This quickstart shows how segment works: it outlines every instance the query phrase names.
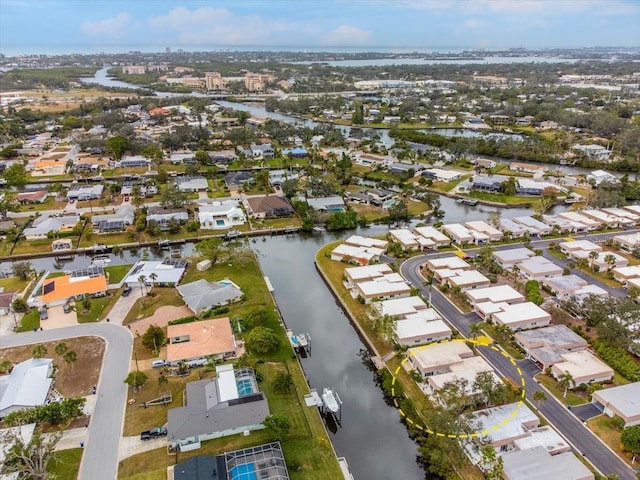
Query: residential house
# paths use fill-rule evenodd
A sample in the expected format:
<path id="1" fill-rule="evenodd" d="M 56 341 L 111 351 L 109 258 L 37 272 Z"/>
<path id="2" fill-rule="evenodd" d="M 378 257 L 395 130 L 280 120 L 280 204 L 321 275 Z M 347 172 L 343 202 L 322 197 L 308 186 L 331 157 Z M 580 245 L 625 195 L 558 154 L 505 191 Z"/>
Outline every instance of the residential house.
<path id="1" fill-rule="evenodd" d="M 581 215 L 580 213 L 567 211 L 569 212 L 562 212 L 558 213 L 559 217 L 579 223 L 585 225 L 585 231 L 591 231 L 601 227 L 601 222 L 598 221 L 585 215 Z"/>
<path id="2" fill-rule="evenodd" d="M 41 296 L 35 300 L 36 304 L 51 306 L 61 305 L 70 301 L 90 296 L 102 296 L 106 295 L 108 289 L 107 280 L 102 267 L 92 267 L 85 269 L 76 270 L 69 274 L 47 279 L 43 282 L 42 287 Z"/>
<path id="3" fill-rule="evenodd" d="M 503 232 L 505 237 L 516 238 L 521 238 L 529 232 L 528 228 L 522 225 L 517 223 L 510 219 L 504 218 L 499 218 L 498 223 L 499 229 Z"/>
<path id="4" fill-rule="evenodd" d="M 579 151 L 587 157 L 596 160 L 605 161 L 609 159 L 612 152 L 605 147 L 599 145 L 593 144 L 589 144 L 585 145 L 577 144 L 572 147 L 573 150 Z"/>
<path id="5" fill-rule="evenodd" d="M 254 218 L 276 218 L 292 216 L 295 212 L 289 201 L 285 198 L 273 195 L 268 196 L 259 196 L 246 198 L 243 203 L 248 214 Z"/>
<path id="6" fill-rule="evenodd" d="M 206 192 L 208 188 L 208 182 L 206 178 L 200 177 L 193 177 L 185 176 L 183 177 L 177 177 L 176 180 L 178 190 L 182 192 Z"/>
<path id="7" fill-rule="evenodd" d="M 496 384 L 502 383 L 489 364 L 481 356 L 475 356 L 472 350 L 463 342 L 448 342 L 432 344 L 426 348 L 410 348 L 407 353 L 410 363 L 415 369 L 427 382 L 425 389 L 427 393 L 436 393 L 446 385 L 457 381 L 464 382 L 464 393 L 471 396 L 479 394 L 473 385 L 478 374 L 483 373 L 491 374 Z"/>
<path id="8" fill-rule="evenodd" d="M 321 197 L 307 198 L 306 200 L 307 204 L 315 210 L 324 213 L 335 213 L 342 212 L 346 211 L 346 205 L 342 197 L 338 196 L 329 196 L 327 197 Z"/>
<path id="9" fill-rule="evenodd" d="M 420 297 L 415 296 L 375 302 L 374 304 L 381 316 L 389 316 L 395 320 L 395 342 L 401 345 L 413 346 L 451 338 L 452 332 L 436 311 L 428 307 Z"/>
<path id="10" fill-rule="evenodd" d="M 360 265 L 368 265 L 373 262 L 379 261 L 381 255 L 385 254 L 385 250 L 377 247 L 360 247 L 342 243 L 334 248 L 331 253 L 331 260 L 349 263 L 354 263 Z"/>
<path id="11" fill-rule="evenodd" d="M 476 270 L 455 270 L 452 275 L 447 276 L 444 282 L 452 288 L 458 288 L 463 292 L 469 290 L 478 288 L 489 287 L 491 283 L 489 279 Z"/>
<path id="12" fill-rule="evenodd" d="M 475 190 L 498 193 L 501 189 L 501 184 L 506 181 L 508 177 L 499 175 L 475 175 L 471 181 L 471 188 Z"/>
<path id="13" fill-rule="evenodd" d="M 252 143 L 249 149 L 251 153 L 251 157 L 255 159 L 270 159 L 275 157 L 275 150 L 270 143 L 256 145 Z"/>
<path id="14" fill-rule="evenodd" d="M 148 168 L 152 162 L 150 160 L 144 157 L 139 155 L 133 156 L 127 156 L 123 157 L 117 165 L 120 168 L 142 168 L 140 167 Z"/>
<path id="15" fill-rule="evenodd" d="M 372 279 L 368 281 L 363 281 L 356 283 L 350 294 L 355 298 L 362 298 L 365 304 L 367 304 L 375 300 L 382 300 L 396 298 L 407 297 L 411 295 L 411 287 L 399 273 L 388 273 Z"/>
<path id="16" fill-rule="evenodd" d="M 109 233 L 123 231 L 130 225 L 133 224 L 135 216 L 134 209 L 131 205 L 124 205 L 116 208 L 116 212 L 112 214 L 96 214 L 91 217 L 91 222 L 95 233 Z"/>
<path id="17" fill-rule="evenodd" d="M 187 260 L 166 258 L 160 261 L 141 261 L 137 262 L 123 281 L 129 285 L 140 284 L 143 277 L 145 286 L 161 286 L 174 287 L 179 284 L 186 272 L 188 264 Z"/>
<path id="18" fill-rule="evenodd" d="M 244 472 L 250 472 L 249 476 L 254 475 L 256 479 L 265 480 L 289 480 L 288 471 L 280 443 L 274 442 L 234 451 L 215 456 L 203 455 L 192 457 L 175 465 L 172 474 L 173 480 L 243 480 Z"/>
<path id="19" fill-rule="evenodd" d="M 0 294 L 0 315 L 8 315 L 11 311 L 12 303 L 14 299 L 15 294 L 16 293 L 12 291 L 8 292 L 1 291 Z"/>
<path id="20" fill-rule="evenodd" d="M 0 419 L 15 411 L 44 405 L 51 391 L 53 380 L 53 359 L 43 358 L 31 358 L 15 365 L 8 375 L 0 376 Z"/>
<path id="21" fill-rule="evenodd" d="M 34 220 L 29 227 L 24 229 L 23 233 L 27 240 L 32 240 L 48 238 L 49 232 L 58 233 L 62 233 L 71 232 L 76 226 L 80 220 L 79 215 L 56 216 L 42 215 Z"/>
<path id="22" fill-rule="evenodd" d="M 596 221 L 601 225 L 610 228 L 616 228 L 627 225 L 631 222 L 627 219 L 610 214 L 606 212 L 594 209 L 586 209 L 581 211 L 581 214 L 590 218 Z"/>
<path id="23" fill-rule="evenodd" d="M 448 246 L 451 242 L 450 238 L 445 235 L 441 232 L 435 228 L 431 226 L 427 226 L 423 227 L 415 227 L 413 231 L 418 235 L 419 235 L 432 243 L 434 248 L 436 249 L 442 246 Z"/>
<path id="24" fill-rule="evenodd" d="M 586 232 L 588 227 L 584 224 L 580 222 L 574 220 L 570 220 L 556 215 L 542 215 L 541 220 L 546 224 L 554 228 L 559 232 L 582 233 Z"/>
<path id="25" fill-rule="evenodd" d="M 456 244 L 462 245 L 466 243 L 470 243 L 474 241 L 474 236 L 467 228 L 460 224 L 455 223 L 453 224 L 446 224 L 441 227 L 442 231 L 452 239 Z"/>
<path id="26" fill-rule="evenodd" d="M 546 480 L 553 479 L 580 480 L 594 480 L 595 476 L 572 452 L 566 452 L 555 455 L 550 454 L 544 446 L 538 447 L 502 454 L 504 480 Z"/>
<path id="27" fill-rule="evenodd" d="M 101 199 L 103 195 L 104 189 L 104 185 L 100 184 L 94 184 L 90 185 L 72 185 L 67 192 L 67 200 L 73 200 L 84 201 L 96 199 Z"/>
<path id="28" fill-rule="evenodd" d="M 534 236 L 536 237 L 544 235 L 548 235 L 552 233 L 552 227 L 544 223 L 537 220 L 530 216 L 522 216 L 513 218 L 514 222 L 523 226 L 526 228 L 530 236 Z"/>
<path id="29" fill-rule="evenodd" d="M 294 180 L 299 178 L 299 173 L 291 172 L 287 170 L 269 170 L 269 182 L 275 189 L 280 189 L 283 183 L 288 180 Z"/>
<path id="30" fill-rule="evenodd" d="M 527 357 L 535 363 L 543 370 L 550 368 L 554 364 L 562 361 L 561 354 L 577 351 L 581 351 L 586 349 L 588 345 L 586 340 L 565 325 L 555 325 L 547 327 L 524 331 L 520 331 L 515 333 L 514 337 L 517 343 L 525 350 Z"/>
<path id="31" fill-rule="evenodd" d="M 161 230 L 167 230 L 171 222 L 178 222 L 182 224 L 186 223 L 189 219 L 188 212 L 184 209 L 170 209 L 162 207 L 148 207 L 146 219 L 148 224 L 151 222 L 156 222 L 159 226 Z"/>
<path id="32" fill-rule="evenodd" d="M 224 317 L 183 324 L 169 325 L 167 329 L 167 361 L 176 364 L 180 362 L 186 362 L 203 359 L 210 357 L 218 359 L 236 357 L 238 347 L 229 318 Z"/>
<path id="33" fill-rule="evenodd" d="M 31 172 L 32 177 L 49 176 L 58 176 L 66 174 L 66 161 L 62 160 L 47 160 L 43 159 L 35 163 Z"/>
<path id="34" fill-rule="evenodd" d="M 27 192 L 21 192 L 16 195 L 15 200 L 22 204 L 44 203 L 48 196 L 47 190 L 37 190 L 39 191 Z"/>
<path id="35" fill-rule="evenodd" d="M 443 282 L 450 276 L 454 275 L 457 270 L 470 270 L 473 268 L 469 264 L 457 256 L 448 256 L 446 257 L 428 259 L 424 265 L 429 270 L 434 273 L 434 277 L 438 282 Z"/>
<path id="36" fill-rule="evenodd" d="M 564 273 L 564 269 L 553 262 L 541 256 L 533 256 L 517 265 L 520 276 L 521 276 L 528 280 L 535 280 L 540 281 L 545 278 L 553 277 L 562 275 Z"/>
<path id="37" fill-rule="evenodd" d="M 535 256 L 535 254 L 532 250 L 522 247 L 495 251 L 492 255 L 495 261 L 504 269 L 512 270 L 514 266 L 519 264 L 528 259 Z"/>
<path id="38" fill-rule="evenodd" d="M 200 204 L 198 214 L 198 219 L 201 229 L 225 229 L 245 223 L 246 219 L 243 211 L 240 207 L 239 201 L 234 200 L 226 200 L 222 201 L 215 201 L 210 204 Z"/>
<path id="39" fill-rule="evenodd" d="M 632 266 L 617 267 L 613 269 L 613 275 L 615 280 L 621 283 L 626 286 L 630 280 L 635 279 L 640 279 L 640 265 L 635 265 Z"/>
<path id="40" fill-rule="evenodd" d="M 487 236 L 490 242 L 494 241 L 498 241 L 502 239 L 503 233 L 499 230 L 495 228 L 487 223 L 483 221 L 471 221 L 463 223 L 465 227 L 473 231 L 481 233 Z"/>
<path id="41" fill-rule="evenodd" d="M 573 297 L 580 301 L 590 295 L 603 296 L 609 296 L 608 292 L 597 285 L 591 284 L 577 275 L 567 275 L 552 277 L 543 279 L 542 283 L 553 295 L 562 300 L 567 300 Z"/>
<path id="42" fill-rule="evenodd" d="M 344 274 L 344 284 L 347 289 L 353 289 L 357 283 L 370 281 L 383 276 L 394 272 L 387 264 L 375 264 L 366 266 L 349 268 L 345 269 Z"/>
<path id="43" fill-rule="evenodd" d="M 466 295 L 473 306 L 485 302 L 499 303 L 503 302 L 510 305 L 525 302 L 525 297 L 509 285 L 500 285 L 491 287 L 470 290 L 466 292 Z"/>
<path id="44" fill-rule="evenodd" d="M 610 173 L 603 170 L 595 170 L 588 174 L 587 174 L 586 178 L 589 183 L 597 187 L 604 182 L 611 183 L 618 183 L 618 178 L 614 175 Z"/>
<path id="45" fill-rule="evenodd" d="M 509 169 L 513 171 L 534 174 L 543 174 L 549 169 L 543 165 L 537 165 L 517 162 L 513 162 L 509 164 Z"/>
<path id="46" fill-rule="evenodd" d="M 559 186 L 555 184 L 543 181 L 524 178 L 517 178 L 517 186 L 516 190 L 518 195 L 527 196 L 541 196 L 546 189 L 552 189 L 558 193 L 567 194 L 568 190 L 564 187 Z"/>
<path id="47" fill-rule="evenodd" d="M 603 251 L 602 247 L 588 240 L 573 240 L 575 241 L 560 242 L 558 245 L 562 253 L 573 259 L 588 258 L 591 252 L 596 252 L 599 254 Z"/>
<path id="48" fill-rule="evenodd" d="M 614 373 L 612 369 L 588 351 L 582 350 L 580 351 L 572 352 L 561 354 L 562 361 L 553 364 L 551 368 L 551 373 L 556 379 L 560 379 L 567 372 L 572 376 L 571 389 L 583 384 L 588 384 L 596 382 L 605 382 L 612 379 Z"/>
<path id="49" fill-rule="evenodd" d="M 266 397 L 259 391 L 254 372 L 250 369 L 234 370 L 232 365 L 218 365 L 216 369 L 216 377 L 187 383 L 184 406 L 168 410 L 167 439 L 168 443 L 181 452 L 200 448 L 201 442 L 207 440 L 264 428 L 262 422 L 270 413 Z"/>
<path id="50" fill-rule="evenodd" d="M 196 314 L 241 300 L 243 293 L 234 283 L 229 280 L 224 280 L 217 282 L 209 282 L 203 279 L 177 286 L 177 289 L 187 306 Z"/>
<path id="51" fill-rule="evenodd" d="M 229 188 L 242 186 L 242 185 L 253 182 L 254 177 L 253 172 L 247 171 L 236 171 L 225 174 L 225 183 Z"/>
<path id="52" fill-rule="evenodd" d="M 609 215 L 617 217 L 621 219 L 621 224 L 625 226 L 632 227 L 636 226 L 640 221 L 640 215 L 632 212 L 623 208 L 602 208 L 601 211 Z"/>
<path id="53" fill-rule="evenodd" d="M 625 385 L 594 391 L 592 395 L 592 403 L 604 413 L 610 417 L 618 416 L 624 421 L 625 427 L 640 425 L 640 382 L 636 382 Z"/>
<path id="54" fill-rule="evenodd" d="M 430 168 L 422 171 L 421 175 L 426 178 L 436 181 L 444 182 L 448 182 L 456 180 L 462 177 L 463 172 L 451 170 L 447 170 L 438 168 Z"/>
<path id="55" fill-rule="evenodd" d="M 540 327 L 545 327 L 549 325 L 551 320 L 551 315 L 535 304 L 530 302 L 510 305 L 508 304 L 493 304 L 501 306 L 500 311 L 491 312 L 491 318 L 497 325 L 509 327 L 513 331 L 517 331 Z"/>
<path id="56" fill-rule="evenodd" d="M 620 247 L 623 250 L 631 252 L 640 247 L 640 233 L 634 233 L 632 234 L 620 235 L 613 237 L 614 243 Z"/>

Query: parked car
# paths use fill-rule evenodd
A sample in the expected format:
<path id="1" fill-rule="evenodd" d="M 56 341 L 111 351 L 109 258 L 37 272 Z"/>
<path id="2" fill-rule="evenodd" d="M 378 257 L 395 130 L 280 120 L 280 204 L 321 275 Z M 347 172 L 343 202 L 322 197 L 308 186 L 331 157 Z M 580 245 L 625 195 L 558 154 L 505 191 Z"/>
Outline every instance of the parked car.
<path id="1" fill-rule="evenodd" d="M 159 368 L 170 365 L 170 362 L 169 362 L 165 360 L 156 360 L 152 362 L 152 368 Z"/>
<path id="2" fill-rule="evenodd" d="M 122 296 L 125 297 L 129 296 L 132 290 L 132 288 L 130 285 L 126 285 L 122 293 Z"/>
<path id="3" fill-rule="evenodd" d="M 167 429 L 163 427 L 158 427 L 145 431 L 141 432 L 140 437 L 141 440 L 146 441 L 154 438 L 158 438 L 167 435 Z"/>
<path id="4" fill-rule="evenodd" d="M 71 305 L 67 303 L 63 305 L 63 310 L 65 314 L 69 313 L 71 310 Z"/>
<path id="5" fill-rule="evenodd" d="M 40 320 L 47 320 L 48 318 L 48 312 L 46 308 L 42 308 L 40 311 Z"/>

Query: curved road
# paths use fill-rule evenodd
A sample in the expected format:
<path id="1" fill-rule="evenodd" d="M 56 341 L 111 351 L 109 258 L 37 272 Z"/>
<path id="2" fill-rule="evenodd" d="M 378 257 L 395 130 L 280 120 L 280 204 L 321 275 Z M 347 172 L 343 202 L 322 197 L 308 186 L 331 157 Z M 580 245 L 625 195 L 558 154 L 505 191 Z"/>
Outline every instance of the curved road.
<path id="1" fill-rule="evenodd" d="M 617 474 L 621 480 L 637 480 L 636 474 L 629 466 L 605 445 L 574 415 L 553 396 L 549 396 L 549 400 L 545 402 L 538 409 L 560 433 L 601 472 L 605 474 Z M 476 313 L 462 314 L 434 285 L 431 289 L 431 296 L 432 304 L 448 322 L 464 336 L 470 337 L 470 326 L 481 319 Z M 417 288 L 421 290 L 426 299 L 429 295 L 429 287 L 423 287 L 424 278 L 420 275 L 420 268 L 427 258 L 437 256 L 443 256 L 441 253 L 427 256 L 419 256 L 408 259 L 401 266 L 402 275 Z M 479 347 L 478 349 L 489 363 L 504 377 L 516 379 L 520 376 L 509 360 L 491 348 Z M 530 360 L 521 360 L 516 362 L 521 371 L 526 383 L 526 390 L 527 398 L 535 405 L 532 396 L 535 391 L 542 389 L 533 377 L 541 371 Z"/>
<path id="2" fill-rule="evenodd" d="M 107 341 L 97 391 L 98 396 L 89 429 L 89 433 L 81 463 L 79 475 L 79 480 L 112 480 L 117 478 L 118 462 L 118 450 L 122 431 L 127 393 L 127 387 L 124 381 L 129 371 L 133 340 L 130 332 L 122 327 L 105 323 L 79 325 L 64 328 L 23 333 L 0 337 L 0 348 L 19 346 L 60 340 L 73 337 L 88 336 L 98 336 Z"/>

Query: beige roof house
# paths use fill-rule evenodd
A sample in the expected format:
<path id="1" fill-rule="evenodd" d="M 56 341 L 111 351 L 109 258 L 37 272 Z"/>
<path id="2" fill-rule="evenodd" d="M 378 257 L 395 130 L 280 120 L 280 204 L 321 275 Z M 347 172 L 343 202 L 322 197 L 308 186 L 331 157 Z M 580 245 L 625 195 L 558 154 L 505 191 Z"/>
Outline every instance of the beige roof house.
<path id="1" fill-rule="evenodd" d="M 466 292 L 466 295 L 469 299 L 472 305 L 488 301 L 496 303 L 503 302 L 510 304 L 522 303 L 525 299 L 524 296 L 517 291 L 512 287 L 508 285 L 501 285 L 490 287 L 470 290 Z"/>
<path id="2" fill-rule="evenodd" d="M 497 325 L 508 326 L 511 330 L 516 331 L 539 327 L 543 327 L 548 326 L 551 320 L 551 315 L 547 312 L 532 302 L 528 302 L 510 305 L 507 305 L 499 311 L 490 315 Z"/>
<path id="3" fill-rule="evenodd" d="M 629 384 L 596 391 L 592 394 L 592 402 L 606 414 L 611 417 L 618 416 L 625 421 L 625 427 L 640 425 L 640 382 L 637 382 Z"/>
<path id="4" fill-rule="evenodd" d="M 563 361 L 562 354 L 577 351 L 585 350 L 588 344 L 586 340 L 565 325 L 555 325 L 547 327 L 524 331 L 517 332 L 514 337 L 517 343 L 525 350 L 528 358 L 532 360 L 544 369 L 551 366 L 556 363 Z"/>
<path id="5" fill-rule="evenodd" d="M 508 452 L 502 456 L 503 464 L 503 476 L 504 480 L 553 480 L 557 479 L 570 480 L 594 480 L 594 475 L 573 453 L 567 452 L 552 456 L 543 446 L 530 449 Z"/>
<path id="6" fill-rule="evenodd" d="M 563 361 L 554 364 L 551 368 L 551 372 L 554 377 L 558 379 L 567 372 L 571 373 L 573 387 L 583 384 L 587 384 L 595 382 L 604 382 L 613 378 L 613 371 L 610 367 L 586 350 L 567 353 L 561 355 Z"/>
<path id="7" fill-rule="evenodd" d="M 621 249 L 629 251 L 633 251 L 635 248 L 640 247 L 640 233 L 634 233 L 630 234 L 624 235 L 619 235 L 614 237 L 614 243 L 620 246 Z"/>
<path id="8" fill-rule="evenodd" d="M 167 349 L 167 361 L 176 362 L 200 359 L 210 356 L 218 358 L 232 357 L 236 356 L 236 350 L 237 346 L 229 318 L 220 318 L 168 326 L 167 331 L 168 342 Z"/>

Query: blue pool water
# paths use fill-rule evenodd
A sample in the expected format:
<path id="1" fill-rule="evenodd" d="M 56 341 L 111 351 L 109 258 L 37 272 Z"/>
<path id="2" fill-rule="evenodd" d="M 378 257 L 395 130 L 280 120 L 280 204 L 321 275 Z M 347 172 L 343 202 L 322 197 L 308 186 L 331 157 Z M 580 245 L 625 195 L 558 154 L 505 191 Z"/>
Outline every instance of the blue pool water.
<path id="1" fill-rule="evenodd" d="M 228 286 L 232 285 L 232 282 L 225 280 L 221 280 L 217 283 L 223 286 Z"/>
<path id="2" fill-rule="evenodd" d="M 255 393 L 253 387 L 251 380 L 247 379 L 241 379 L 236 381 L 239 395 L 244 396 L 249 395 Z"/>
<path id="3" fill-rule="evenodd" d="M 256 474 L 255 465 L 252 463 L 248 463 L 244 464 L 240 464 L 233 467 L 230 472 L 230 480 L 257 480 L 258 478 Z"/>

